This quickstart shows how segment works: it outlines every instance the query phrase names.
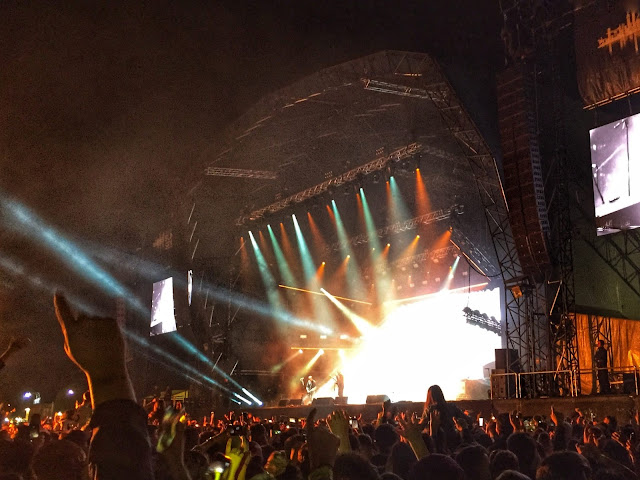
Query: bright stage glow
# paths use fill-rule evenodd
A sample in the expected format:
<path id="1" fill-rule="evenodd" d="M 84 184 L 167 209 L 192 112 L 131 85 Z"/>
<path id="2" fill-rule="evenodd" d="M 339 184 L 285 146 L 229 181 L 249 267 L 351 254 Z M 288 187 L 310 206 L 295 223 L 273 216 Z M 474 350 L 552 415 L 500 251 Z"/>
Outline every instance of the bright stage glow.
<path id="1" fill-rule="evenodd" d="M 446 397 L 453 400 L 464 390 L 463 379 L 483 379 L 483 366 L 494 361 L 494 349 L 501 348 L 501 340 L 498 335 L 468 324 L 461 310 L 469 303 L 490 315 L 500 318 L 500 289 L 463 293 L 443 292 L 409 304 L 401 304 L 388 313 L 380 327 L 367 329 L 357 347 L 344 353 L 344 359 L 335 366 L 335 370 L 341 370 L 345 377 L 345 394 L 351 403 L 364 403 L 368 394 L 386 394 L 394 401 L 425 401 L 429 385 L 439 384 Z M 330 383 L 320 388 L 316 396 L 335 396 Z"/>

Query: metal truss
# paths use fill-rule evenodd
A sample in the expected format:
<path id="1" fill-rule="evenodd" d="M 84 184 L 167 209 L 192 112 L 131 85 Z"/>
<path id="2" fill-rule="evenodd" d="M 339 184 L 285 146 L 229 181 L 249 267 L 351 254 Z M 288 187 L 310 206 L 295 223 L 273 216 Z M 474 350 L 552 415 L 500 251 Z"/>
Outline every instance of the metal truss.
<path id="1" fill-rule="evenodd" d="M 559 275 L 556 281 L 557 288 L 549 304 L 550 330 L 556 370 L 570 370 L 577 373 L 579 366 L 575 304 L 575 293 L 573 255 L 573 230 L 569 171 L 571 171 L 569 159 L 565 147 L 566 143 L 563 92 L 557 67 L 552 59 L 549 67 L 552 89 L 552 107 L 553 123 L 555 160 L 551 165 L 549 176 L 552 180 L 554 189 L 549 206 L 549 217 L 551 221 L 550 237 L 552 261 Z M 561 387 L 559 379 L 565 377 L 556 375 L 556 381 Z M 580 392 L 580 385 L 578 381 L 576 394 Z"/>
<path id="2" fill-rule="evenodd" d="M 494 277 L 500 274 L 499 270 L 495 266 L 489 259 L 481 249 L 477 246 L 464 234 L 460 228 L 454 228 L 450 231 L 452 232 L 451 241 L 472 265 L 477 272 L 488 277 Z"/>
<path id="3" fill-rule="evenodd" d="M 636 230 L 625 230 L 620 232 L 603 236 L 599 236 L 594 238 L 586 234 L 582 235 L 587 244 L 594 250 L 596 254 L 612 268 L 625 283 L 630 288 L 640 297 L 640 236 Z"/>
<path id="4" fill-rule="evenodd" d="M 398 161 L 410 157 L 421 150 L 422 144 L 414 142 L 406 146 L 401 147 L 387 155 L 377 158 L 372 161 L 341 174 L 286 198 L 273 203 L 265 207 L 253 211 L 246 216 L 239 217 L 236 221 L 236 225 L 242 225 L 248 220 L 255 220 L 263 217 L 268 213 L 275 213 L 288 207 L 327 192 L 330 188 L 339 186 L 356 180 L 359 176 L 382 170 L 392 161 Z"/>
<path id="5" fill-rule="evenodd" d="M 418 226 L 431 224 L 435 222 L 450 218 L 454 213 L 458 214 L 462 214 L 462 207 L 456 204 L 446 209 L 442 209 L 403 221 L 397 222 L 393 224 L 377 229 L 375 235 L 380 238 L 389 235 L 416 229 Z M 369 233 L 363 233 L 358 235 L 351 237 L 345 242 L 337 242 L 329 246 L 328 250 L 336 251 L 347 245 L 353 246 L 368 243 L 370 239 Z"/>
<path id="6" fill-rule="evenodd" d="M 255 170 L 231 168 L 219 167 L 206 167 L 205 174 L 209 176 L 229 177 L 240 178 L 245 178 L 264 179 L 273 180 L 277 179 L 277 173 L 271 171 Z"/>
<path id="7" fill-rule="evenodd" d="M 441 72 L 441 81 L 427 86 L 426 89 L 432 102 L 439 110 L 444 124 L 451 132 L 468 161 L 475 179 L 487 222 L 491 235 L 496 256 L 505 288 L 505 334 L 507 347 L 519 351 L 520 369 L 530 372 L 548 368 L 548 335 L 545 302 L 545 291 L 523 275 L 509 221 L 509 212 L 496 163 L 489 149 L 443 74 Z M 523 295 L 514 295 L 512 287 L 519 287 Z"/>
<path id="8" fill-rule="evenodd" d="M 365 88 L 383 93 L 429 99 L 438 110 L 444 125 L 455 139 L 468 162 L 475 179 L 479 195 L 492 239 L 496 257 L 505 287 L 505 334 L 507 347 L 519 351 L 520 368 L 524 371 L 537 371 L 549 368 L 549 341 L 546 308 L 546 284 L 538 284 L 523 274 L 509 222 L 509 212 L 497 165 L 489 149 L 437 63 L 430 59 L 427 73 L 418 79 L 420 83 L 414 87 L 369 79 L 362 80 Z M 543 388 L 537 385 L 537 376 L 530 376 L 531 385 L 524 386 L 532 395 Z"/>
<path id="9" fill-rule="evenodd" d="M 502 334 L 502 328 L 500 322 L 493 316 L 489 317 L 486 313 L 482 313 L 477 310 L 473 310 L 466 306 L 463 310 L 468 324 L 474 325 L 500 335 Z"/>

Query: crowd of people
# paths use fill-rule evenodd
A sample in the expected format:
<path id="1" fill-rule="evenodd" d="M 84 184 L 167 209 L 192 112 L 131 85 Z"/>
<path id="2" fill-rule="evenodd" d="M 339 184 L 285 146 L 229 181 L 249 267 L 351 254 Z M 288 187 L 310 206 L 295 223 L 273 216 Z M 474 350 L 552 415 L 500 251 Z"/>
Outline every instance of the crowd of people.
<path id="1" fill-rule="evenodd" d="M 161 398 L 145 406 L 137 404 L 125 366 L 123 338 L 115 320 L 74 315 L 63 296 L 55 295 L 55 311 L 64 336 L 64 350 L 72 361 L 86 374 L 89 390 L 85 401 L 56 422 L 49 422 L 34 414 L 28 423 L 2 429 L 0 441 L 0 480 L 116 480 L 203 480 L 207 479 L 268 480 L 355 480 L 398 479 L 410 480 L 611 479 L 635 479 L 640 471 L 640 420 L 638 413 L 629 424 L 619 424 L 613 416 L 597 419 L 577 411 L 565 416 L 552 408 L 549 417 L 525 417 L 520 412 L 497 413 L 486 419 L 447 402 L 437 384 L 429 388 L 423 415 L 400 413 L 388 402 L 382 405 L 377 418 L 349 417 L 339 409 L 326 418 L 317 418 L 314 408 L 305 419 L 259 418 L 246 413 L 205 418 L 203 422 L 191 421 L 180 403 Z M 26 344 L 14 345 L 11 354 Z"/>

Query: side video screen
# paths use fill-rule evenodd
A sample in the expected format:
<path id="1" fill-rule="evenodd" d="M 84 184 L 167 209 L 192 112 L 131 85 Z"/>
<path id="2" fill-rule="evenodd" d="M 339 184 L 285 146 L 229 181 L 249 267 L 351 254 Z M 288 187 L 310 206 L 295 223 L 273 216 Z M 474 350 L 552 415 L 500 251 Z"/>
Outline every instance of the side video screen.
<path id="1" fill-rule="evenodd" d="M 150 336 L 153 336 L 176 331 L 176 323 L 174 305 L 173 278 L 171 277 L 153 284 L 151 317 L 150 332 Z"/>
<path id="2" fill-rule="evenodd" d="M 640 224 L 640 113 L 591 130 L 590 135 L 591 157 L 596 223 L 598 235 L 613 233 L 625 229 L 637 228 Z"/>

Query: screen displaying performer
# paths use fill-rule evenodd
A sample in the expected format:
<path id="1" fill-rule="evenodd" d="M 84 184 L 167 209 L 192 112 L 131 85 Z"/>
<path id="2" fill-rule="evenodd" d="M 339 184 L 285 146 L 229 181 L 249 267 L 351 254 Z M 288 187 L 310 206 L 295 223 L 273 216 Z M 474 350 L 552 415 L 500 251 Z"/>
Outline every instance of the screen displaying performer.
<path id="1" fill-rule="evenodd" d="M 591 157 L 596 223 L 599 235 L 615 232 L 624 229 L 637 228 L 640 224 L 640 168 L 637 159 L 640 152 L 640 115 L 634 115 L 615 122 L 590 130 Z"/>
<path id="2" fill-rule="evenodd" d="M 151 308 L 152 317 L 150 325 L 150 336 L 153 336 L 176 331 L 176 322 L 174 308 L 173 285 L 173 279 L 171 277 L 159 282 L 155 282 L 153 285 L 152 310 Z"/>

